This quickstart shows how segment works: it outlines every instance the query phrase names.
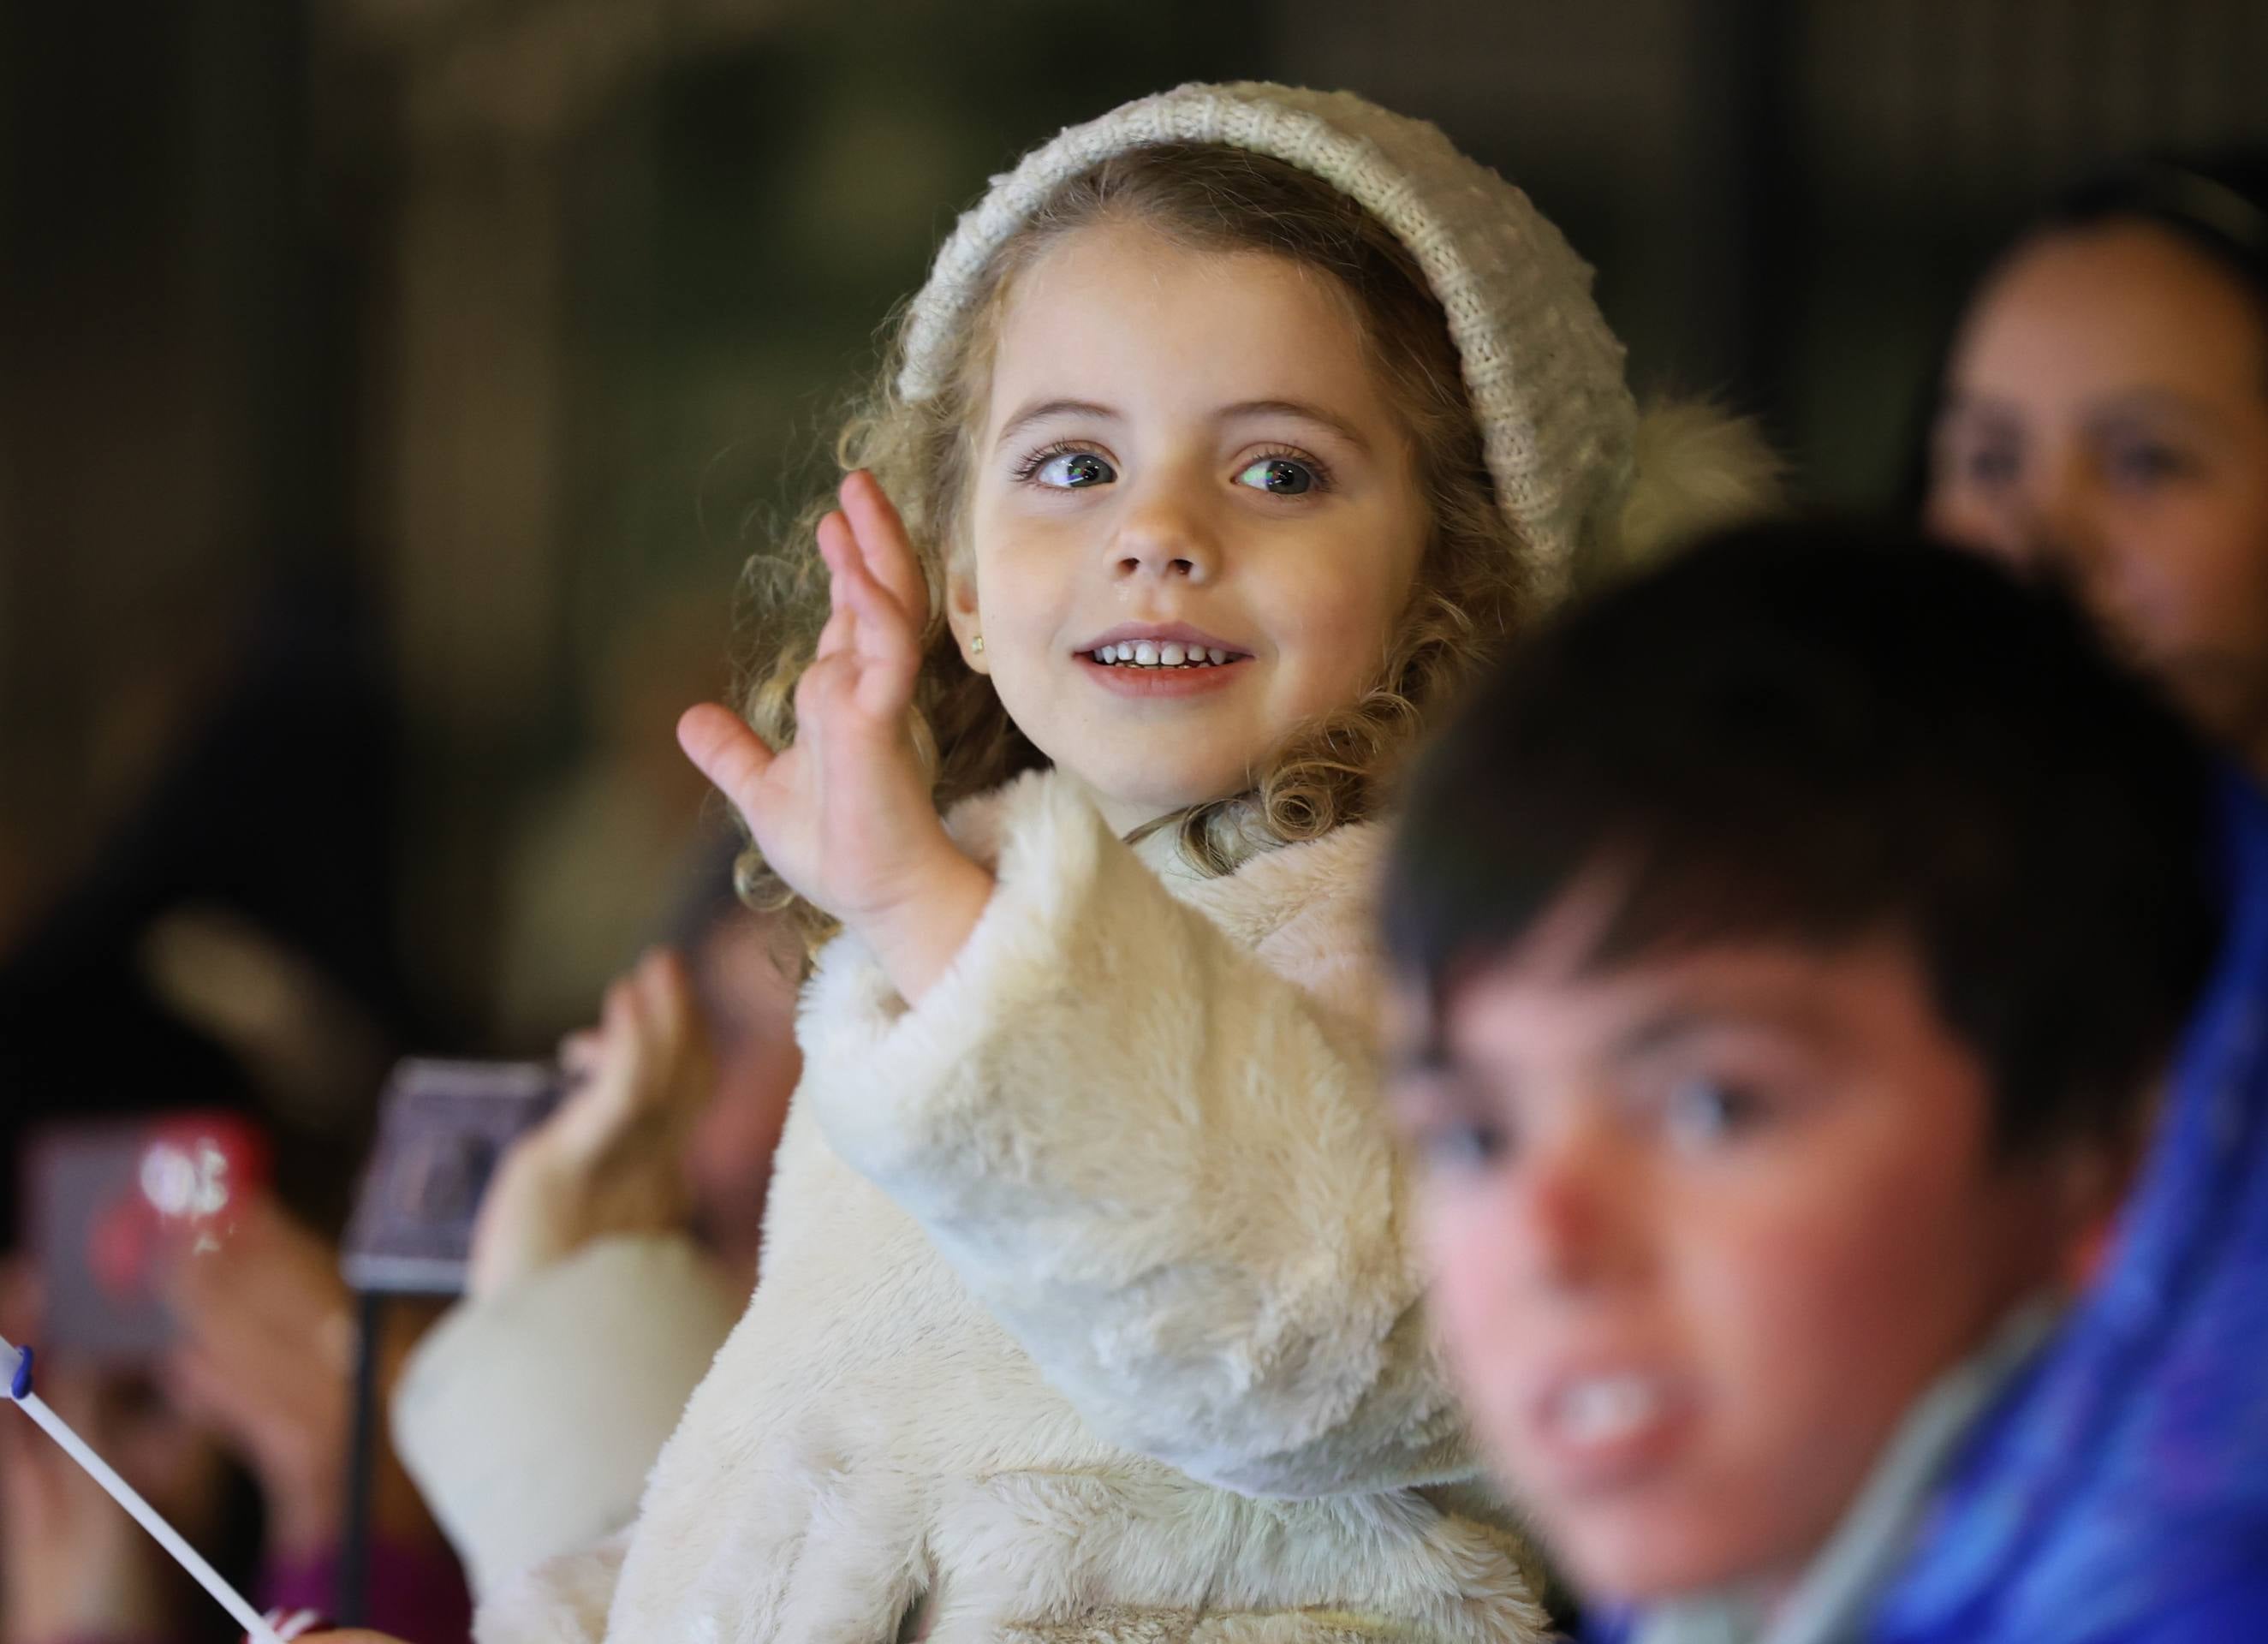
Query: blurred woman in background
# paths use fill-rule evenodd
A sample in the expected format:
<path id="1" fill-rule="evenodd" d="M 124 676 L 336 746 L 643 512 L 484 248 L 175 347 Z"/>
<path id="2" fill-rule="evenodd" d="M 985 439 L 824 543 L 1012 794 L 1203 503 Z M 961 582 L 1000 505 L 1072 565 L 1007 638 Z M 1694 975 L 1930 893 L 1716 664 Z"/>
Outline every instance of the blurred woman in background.
<path id="1" fill-rule="evenodd" d="M 2071 582 L 2114 638 L 2256 773 L 2268 772 L 2268 150 L 2188 163 L 2153 162 L 2112 173 L 2072 191 L 2034 223 L 1995 263 L 1973 294 L 1948 358 L 1931 446 L 1925 514 L 1937 533 Z"/>
<path id="2" fill-rule="evenodd" d="M 2268 773 L 2268 150 L 2130 167 L 2073 190 L 2018 237 L 1973 294 L 1948 358 L 1928 457 L 1924 514 L 1940 534 L 2073 586 L 2101 624 L 2256 780 L 2228 775 L 2212 862 L 2229 925 L 2219 962 L 2166 1077 L 2154 1132 L 2091 1287 L 2040 1360 L 1974 1436 L 1933 1510 L 1930 1537 L 1889 1594 L 1875 1635 L 1886 1644 L 2180 1644 L 2256 1635 L 2268 1525 L 2268 1065 L 2257 1027 L 2268 994 L 2268 832 L 2257 782 Z"/>

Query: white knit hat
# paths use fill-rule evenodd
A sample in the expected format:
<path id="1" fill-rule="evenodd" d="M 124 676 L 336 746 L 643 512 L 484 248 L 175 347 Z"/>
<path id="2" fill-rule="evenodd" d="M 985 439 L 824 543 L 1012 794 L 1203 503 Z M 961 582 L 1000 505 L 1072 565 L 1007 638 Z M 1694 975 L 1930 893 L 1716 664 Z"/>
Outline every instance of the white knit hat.
<path id="1" fill-rule="evenodd" d="M 1432 124 L 1394 114 L 1353 94 L 1246 83 L 1226 85 L 1192 85 L 1129 103 L 1033 151 L 960 218 L 910 311 L 900 392 L 917 402 L 939 391 L 988 261 L 1058 187 L 1115 154 L 1168 143 L 1214 143 L 1266 155 L 1314 174 L 1355 199 L 1408 247 L 1445 311 L 1501 503 L 1533 552 L 1532 573 L 1547 592 L 1564 586 L 1586 522 L 1620 500 L 1630 482 L 1638 414 L 1624 376 L 1624 352 L 1591 297 L 1592 272 L 1521 190 L 1461 152 Z"/>

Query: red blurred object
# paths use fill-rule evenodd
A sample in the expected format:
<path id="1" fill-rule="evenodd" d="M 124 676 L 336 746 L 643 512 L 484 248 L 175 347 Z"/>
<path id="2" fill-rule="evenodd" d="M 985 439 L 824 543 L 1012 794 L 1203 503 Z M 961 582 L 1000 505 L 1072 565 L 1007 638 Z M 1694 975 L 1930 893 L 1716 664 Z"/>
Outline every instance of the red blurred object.
<path id="1" fill-rule="evenodd" d="M 269 1186 L 272 1151 L 257 1127 L 233 1112 L 189 1112 L 48 1128 L 36 1137 L 26 1154 L 28 1242 L 39 1260 L 44 1301 L 40 1342 L 108 1360 L 144 1360 L 166 1345 L 173 1328 L 163 1295 L 166 1272 L 172 1262 L 224 1242 L 235 1228 L 247 1197 Z"/>

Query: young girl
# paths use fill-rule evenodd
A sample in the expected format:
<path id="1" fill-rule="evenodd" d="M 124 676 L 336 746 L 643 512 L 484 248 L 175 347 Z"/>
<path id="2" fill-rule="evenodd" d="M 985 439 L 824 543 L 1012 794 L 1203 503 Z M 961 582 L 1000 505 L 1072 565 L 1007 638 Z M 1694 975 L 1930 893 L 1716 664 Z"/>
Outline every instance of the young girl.
<path id="1" fill-rule="evenodd" d="M 715 705 L 686 715 L 682 742 L 741 812 L 756 843 L 745 877 L 841 933 L 821 953 L 801 1008 L 806 1071 L 780 1151 L 756 1294 L 653 1470 L 638 1523 L 602 1550 L 552 1561 L 486 1608 L 482 1640 L 820 1640 L 1532 1639 L 1546 1626 L 1522 1541 L 1479 1472 L 1426 1329 L 1395 1157 L 1376 1110 L 1368 896 L 1382 782 L 1468 675 L 1580 566 L 1633 547 L 1630 521 L 1720 509 L 1762 488 L 1763 468 L 1737 433 L 1687 416 L 1673 486 L 1639 452 L 1639 423 L 1583 266 L 1522 195 L 1425 127 L 1350 97 L 1246 85 L 1187 88 L 1128 106 L 1039 149 L 962 219 L 904 321 L 890 375 L 843 443 L 850 476 L 775 599 L 770 660 L 743 720 Z"/>

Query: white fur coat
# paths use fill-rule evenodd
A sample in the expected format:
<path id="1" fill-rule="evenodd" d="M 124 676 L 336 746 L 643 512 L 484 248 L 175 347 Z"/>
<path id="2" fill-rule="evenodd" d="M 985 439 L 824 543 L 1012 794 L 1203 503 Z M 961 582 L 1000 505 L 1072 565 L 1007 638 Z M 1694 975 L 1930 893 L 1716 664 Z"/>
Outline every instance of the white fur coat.
<path id="1" fill-rule="evenodd" d="M 1544 1630 L 1509 1516 L 1481 1485 L 1424 1320 L 1404 1190 L 1377 1109 L 1370 895 L 1379 836 L 1363 826 L 1263 855 L 1226 880 L 1153 867 L 1112 836 L 1066 781 L 1035 774 L 955 817 L 963 844 L 998 866 L 998 889 L 948 974 L 909 1009 L 854 940 L 830 947 L 806 992 L 799 1028 L 807 1064 L 776 1168 L 761 1284 L 651 1476 L 638 1523 L 603 1548 L 546 1565 L 482 1611 L 481 1644 L 887 1644 L 920 1629 L 935 1644 L 1005 1640 L 1524 1640 Z"/>

